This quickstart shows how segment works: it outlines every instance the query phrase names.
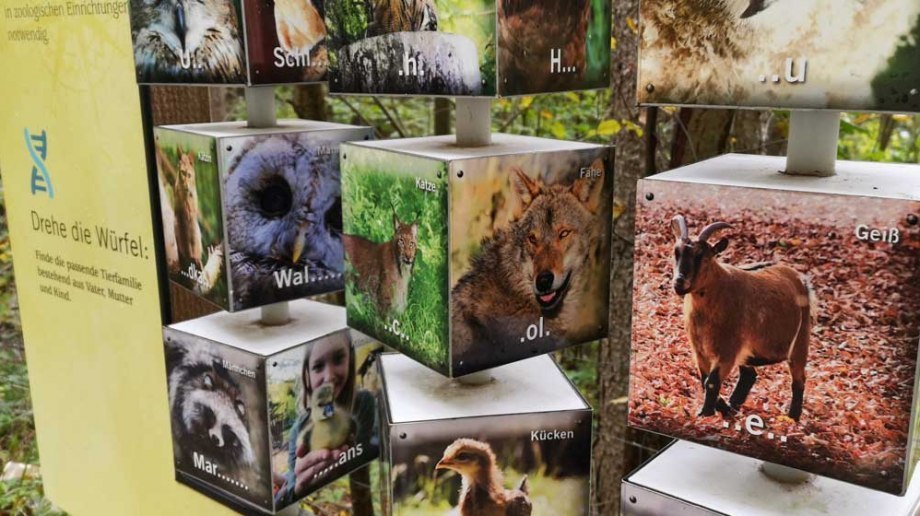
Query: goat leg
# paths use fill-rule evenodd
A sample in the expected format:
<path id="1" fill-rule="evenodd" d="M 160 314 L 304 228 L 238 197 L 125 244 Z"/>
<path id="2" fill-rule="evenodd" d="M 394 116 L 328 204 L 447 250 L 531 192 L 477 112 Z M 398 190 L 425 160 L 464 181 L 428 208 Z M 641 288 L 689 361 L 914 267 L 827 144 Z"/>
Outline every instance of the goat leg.
<path id="1" fill-rule="evenodd" d="M 714 415 L 720 398 L 720 393 L 722 381 L 717 367 L 703 380 L 703 385 L 705 396 L 703 406 L 698 415 L 699 416 L 706 417 Z"/>
<path id="2" fill-rule="evenodd" d="M 798 422 L 801 416 L 804 397 L 805 384 L 804 380 L 793 380 L 792 387 L 792 400 L 788 414 L 790 418 Z"/>
<path id="3" fill-rule="evenodd" d="M 755 369 L 750 366 L 740 366 L 739 371 L 739 379 L 729 399 L 729 404 L 733 409 L 738 410 L 744 404 L 757 377 Z"/>

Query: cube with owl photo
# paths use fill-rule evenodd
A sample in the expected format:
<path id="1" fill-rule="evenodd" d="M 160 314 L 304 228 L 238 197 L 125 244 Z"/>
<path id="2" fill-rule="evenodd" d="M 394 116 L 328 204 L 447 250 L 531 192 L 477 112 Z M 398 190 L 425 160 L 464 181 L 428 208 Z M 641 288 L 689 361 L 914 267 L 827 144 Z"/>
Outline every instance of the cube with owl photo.
<path id="1" fill-rule="evenodd" d="M 320 122 L 282 121 L 275 129 L 249 129 L 242 123 L 202 124 L 157 127 L 155 135 L 167 270 L 172 281 L 225 309 L 235 311 L 343 289 L 343 254 L 338 147 L 342 141 L 370 139 L 372 132 L 367 128 Z"/>

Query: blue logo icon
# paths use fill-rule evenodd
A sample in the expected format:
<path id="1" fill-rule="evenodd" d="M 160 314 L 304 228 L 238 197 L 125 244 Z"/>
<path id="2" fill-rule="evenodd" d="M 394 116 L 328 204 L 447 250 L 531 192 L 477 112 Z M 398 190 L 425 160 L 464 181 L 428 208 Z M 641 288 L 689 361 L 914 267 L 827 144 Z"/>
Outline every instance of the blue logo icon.
<path id="1" fill-rule="evenodd" d="M 47 157 L 47 135 L 45 130 L 42 130 L 40 135 L 32 135 L 28 129 L 24 129 L 24 133 L 26 146 L 33 161 L 31 180 L 31 189 L 33 196 L 38 192 L 46 192 L 52 200 L 54 197 L 54 190 L 49 173 L 45 164 L 45 160 Z"/>

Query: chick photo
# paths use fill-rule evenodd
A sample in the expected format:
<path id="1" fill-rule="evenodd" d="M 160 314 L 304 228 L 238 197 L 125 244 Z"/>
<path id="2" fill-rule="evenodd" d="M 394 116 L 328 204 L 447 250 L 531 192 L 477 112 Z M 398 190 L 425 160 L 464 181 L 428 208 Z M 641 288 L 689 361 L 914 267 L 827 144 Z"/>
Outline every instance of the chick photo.
<path id="1" fill-rule="evenodd" d="M 589 493 L 591 422 L 584 414 L 557 412 L 449 420 L 412 424 L 394 430 L 398 438 L 392 440 L 392 470 L 389 474 L 393 491 L 393 515 L 453 516 L 537 516 L 589 515 Z M 554 431 L 546 434 L 544 428 Z"/>
<path id="2" fill-rule="evenodd" d="M 294 348 L 275 357 L 269 367 L 269 405 L 275 502 L 279 508 L 294 502 L 377 457 L 378 443 L 375 393 L 365 389 L 356 372 L 356 363 L 366 361 L 373 345 L 354 347 L 349 332 L 338 332 L 304 347 Z"/>

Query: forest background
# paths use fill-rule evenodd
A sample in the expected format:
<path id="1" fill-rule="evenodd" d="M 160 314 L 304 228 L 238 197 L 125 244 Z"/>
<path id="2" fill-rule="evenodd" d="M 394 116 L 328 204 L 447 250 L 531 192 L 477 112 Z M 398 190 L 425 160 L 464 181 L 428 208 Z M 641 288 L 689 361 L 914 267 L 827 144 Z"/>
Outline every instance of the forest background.
<path id="1" fill-rule="evenodd" d="M 669 440 L 627 428 L 626 420 L 630 333 L 631 293 L 635 192 L 637 179 L 728 152 L 784 156 L 788 134 L 789 112 L 685 108 L 638 108 L 635 104 L 638 0 L 615 1 L 611 85 L 604 90 L 499 100 L 493 104 L 493 130 L 502 132 L 617 145 L 612 276 L 611 332 L 607 341 L 571 348 L 555 355 L 595 409 L 594 478 L 594 513 L 611 514 L 619 508 L 620 479 L 666 444 Z M 0 515 L 25 514 L 60 514 L 43 496 L 38 456 L 7 228 L 0 184 L 0 472 Z M 369 125 L 376 129 L 378 138 L 396 138 L 450 133 L 454 102 L 446 99 L 400 99 L 365 97 L 329 97 L 322 85 L 277 88 L 278 117 L 296 117 Z M 852 160 L 909 163 L 920 163 L 920 116 L 843 113 L 838 158 Z M 156 88 L 151 91 L 155 118 L 173 123 L 241 119 L 246 111 L 241 90 L 229 88 Z M 343 480 L 304 501 L 306 511 L 323 515 L 342 514 L 351 511 L 353 483 Z"/>

